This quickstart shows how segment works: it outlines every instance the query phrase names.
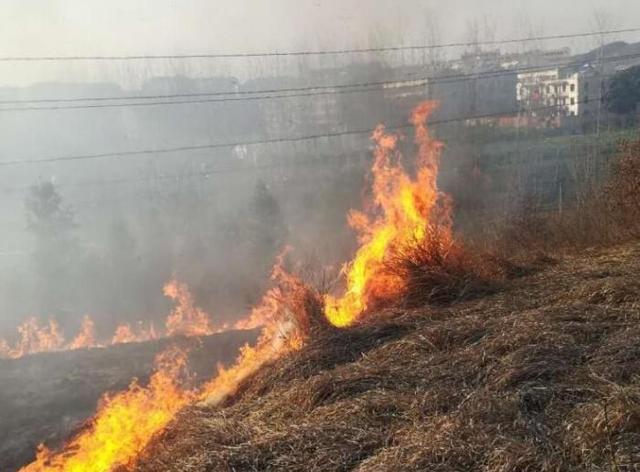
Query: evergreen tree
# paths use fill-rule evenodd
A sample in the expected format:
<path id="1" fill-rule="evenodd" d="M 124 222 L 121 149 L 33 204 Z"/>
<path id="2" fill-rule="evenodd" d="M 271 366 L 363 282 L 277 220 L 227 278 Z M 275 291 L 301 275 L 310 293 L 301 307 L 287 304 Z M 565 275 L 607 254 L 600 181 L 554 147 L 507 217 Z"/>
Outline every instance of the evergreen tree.
<path id="1" fill-rule="evenodd" d="M 270 264 L 276 254 L 284 243 L 287 232 L 280 206 L 275 198 L 271 193 L 267 186 L 262 180 L 258 180 L 254 189 L 249 208 L 248 229 L 248 239 L 251 254 L 259 262 Z"/>
<path id="2" fill-rule="evenodd" d="M 72 282 L 73 278 L 74 265 L 77 255 L 77 245 L 73 234 L 75 226 L 73 214 L 70 208 L 65 206 L 60 195 L 52 182 L 44 182 L 33 186 L 29 189 L 25 202 L 27 214 L 28 229 L 34 237 L 34 246 L 33 259 L 36 276 L 36 292 L 39 296 L 41 315 L 61 315 L 73 303 L 75 287 Z"/>
<path id="3" fill-rule="evenodd" d="M 640 66 L 636 66 L 628 69 L 617 74 L 612 79 L 607 95 L 607 106 L 610 111 L 617 114 L 629 114 L 635 112 L 640 102 Z"/>

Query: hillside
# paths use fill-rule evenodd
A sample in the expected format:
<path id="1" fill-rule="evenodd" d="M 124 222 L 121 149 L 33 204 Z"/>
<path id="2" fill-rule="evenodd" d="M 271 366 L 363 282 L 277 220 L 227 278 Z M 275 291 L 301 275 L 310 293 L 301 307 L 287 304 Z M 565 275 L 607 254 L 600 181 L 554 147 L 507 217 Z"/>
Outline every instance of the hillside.
<path id="1" fill-rule="evenodd" d="M 247 471 L 251 470 L 306 471 L 464 471 L 636 470 L 640 461 L 640 249 L 639 243 L 606 250 L 593 250 L 558 260 L 542 259 L 529 273 L 512 279 L 494 295 L 446 307 L 387 311 L 365 325 L 336 331 L 314 340 L 301 351 L 257 373 L 225 407 L 195 407 L 183 412 L 166 432 L 148 448 L 136 471 Z"/>
<path id="2" fill-rule="evenodd" d="M 154 357 L 175 342 L 189 350 L 189 365 L 199 379 L 206 379 L 215 373 L 216 362 L 229 363 L 234 359 L 241 345 L 255 341 L 256 331 L 224 333 L 197 339 L 167 339 L 144 343 L 118 345 L 106 348 L 37 354 L 14 360 L 0 360 L 0 471 L 9 472 L 33 460 L 37 445 L 42 442 L 55 447 L 95 412 L 97 402 L 105 392 L 116 392 L 127 388 L 134 377 L 145 384 L 154 368 Z"/>

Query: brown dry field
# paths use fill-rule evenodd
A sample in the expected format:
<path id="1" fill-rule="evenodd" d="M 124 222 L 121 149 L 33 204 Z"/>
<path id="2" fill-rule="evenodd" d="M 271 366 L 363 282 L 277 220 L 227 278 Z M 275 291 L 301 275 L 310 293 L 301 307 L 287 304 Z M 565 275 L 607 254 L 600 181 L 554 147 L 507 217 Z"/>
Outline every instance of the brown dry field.
<path id="1" fill-rule="evenodd" d="M 134 470 L 148 472 L 191 471 L 482 471 L 493 472 L 552 471 L 640 471 L 640 243 L 603 250 L 587 250 L 576 256 L 540 260 L 529 273 L 507 281 L 495 294 L 445 307 L 408 310 L 390 309 L 354 329 L 325 333 L 299 352 L 264 369 L 244 384 L 236 396 L 221 407 L 194 407 L 182 412 L 167 431 L 154 441 Z"/>
<path id="2" fill-rule="evenodd" d="M 217 362 L 231 363 L 237 355 L 239 347 L 256 339 L 256 331 L 224 333 L 200 339 L 181 339 L 115 346 L 109 348 L 39 354 L 16 360 L 0 360 L 0 472 L 12 472 L 34 459 L 37 445 L 42 442 L 55 447 L 94 413 L 99 398 L 106 392 L 114 392 L 126 389 L 134 377 L 144 384 L 153 370 L 153 358 L 171 343 L 177 343 L 190 350 L 189 365 L 200 379 L 207 379 L 214 375 Z"/>

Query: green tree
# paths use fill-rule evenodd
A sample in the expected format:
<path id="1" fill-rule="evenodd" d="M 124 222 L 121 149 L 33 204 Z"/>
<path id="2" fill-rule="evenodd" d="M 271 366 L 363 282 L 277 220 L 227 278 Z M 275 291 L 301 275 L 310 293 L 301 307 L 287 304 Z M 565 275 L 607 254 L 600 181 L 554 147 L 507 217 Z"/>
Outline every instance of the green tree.
<path id="1" fill-rule="evenodd" d="M 635 112 L 640 102 L 640 66 L 636 66 L 618 73 L 612 78 L 606 98 L 608 111 L 618 114 L 629 114 Z"/>

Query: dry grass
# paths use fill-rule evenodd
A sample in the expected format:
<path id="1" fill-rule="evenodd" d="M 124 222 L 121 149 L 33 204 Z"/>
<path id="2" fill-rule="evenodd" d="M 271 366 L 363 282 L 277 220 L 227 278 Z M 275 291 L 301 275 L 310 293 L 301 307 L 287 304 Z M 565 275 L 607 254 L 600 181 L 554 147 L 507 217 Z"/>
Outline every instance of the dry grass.
<path id="1" fill-rule="evenodd" d="M 365 323 L 348 330 L 331 330 L 314 318 L 310 343 L 301 351 L 259 371 L 221 408 L 188 408 L 151 446 L 134 469 L 147 472 L 174 471 L 482 471 L 487 472 L 558 471 L 640 471 L 640 245 L 628 242 L 638 233 L 640 217 L 640 143 L 623 145 L 608 183 L 582 200 L 578 208 L 560 215 L 530 212 L 504 226 L 490 244 L 497 248 L 491 258 L 482 251 L 447 244 L 437 233 L 420 244 L 399 250 L 388 258 L 386 270 L 408 282 L 404 293 Z M 613 250 L 588 249 L 624 243 Z M 562 261 L 546 256 L 563 253 Z"/>
<path id="2" fill-rule="evenodd" d="M 636 141 L 623 142 L 620 146 L 618 158 L 612 165 L 612 178 L 606 189 L 611 213 L 620 216 L 622 224 L 624 224 L 632 234 L 636 235 L 640 234 L 640 228 L 639 224 L 640 218 L 640 177 L 640 140 Z"/>
<path id="3" fill-rule="evenodd" d="M 496 254 L 504 255 L 510 259 L 528 259 L 537 254 L 572 254 L 589 248 L 615 245 L 635 240 L 640 236 L 640 140 L 620 143 L 618 152 L 609 167 L 606 182 L 592 182 L 586 175 L 579 189 L 577 199 L 569 203 L 562 212 L 543 207 L 535 200 L 523 200 L 515 214 L 503 215 L 484 214 L 476 221 L 466 222 L 474 230 L 465 235 L 471 245 Z"/>
<path id="4" fill-rule="evenodd" d="M 136 469 L 142 471 L 476 471 L 640 471 L 640 285 L 640 246 L 630 245 L 607 251 L 590 251 L 555 264 L 541 264 L 538 272 L 511 281 L 497 293 L 454 305 L 408 310 L 389 310 L 365 325 L 342 331 L 325 330 L 300 352 L 260 371 L 224 407 L 185 410 L 164 435 L 154 442 Z"/>
<path id="5" fill-rule="evenodd" d="M 445 305 L 486 295 L 498 289 L 499 281 L 509 274 L 511 267 L 502 261 L 475 254 L 455 243 L 442 243 L 448 240 L 435 231 L 423 241 L 394 252 L 386 261 L 386 271 L 407 282 L 404 292 L 395 303 L 407 308 L 422 307 L 426 305 Z"/>

